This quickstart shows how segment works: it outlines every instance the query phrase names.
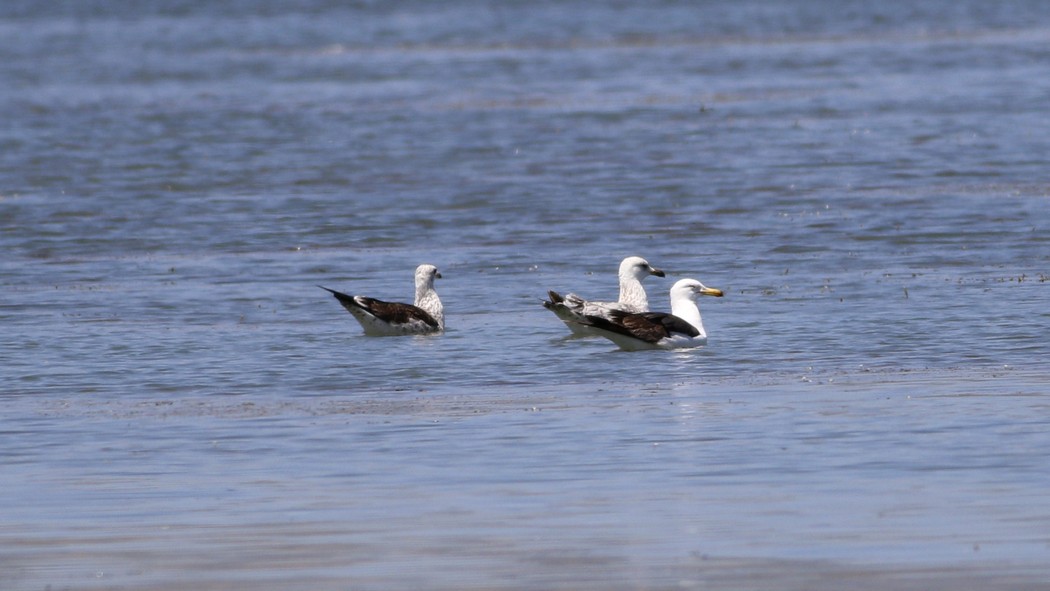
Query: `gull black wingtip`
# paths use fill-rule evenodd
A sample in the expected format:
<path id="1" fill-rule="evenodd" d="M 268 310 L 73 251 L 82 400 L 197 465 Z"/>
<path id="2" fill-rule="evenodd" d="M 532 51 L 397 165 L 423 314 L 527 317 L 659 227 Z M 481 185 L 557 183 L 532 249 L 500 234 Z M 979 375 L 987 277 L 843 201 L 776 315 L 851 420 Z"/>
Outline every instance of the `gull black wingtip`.
<path id="1" fill-rule="evenodd" d="M 552 310 L 554 309 L 554 307 L 564 302 L 564 298 L 559 294 L 552 290 L 548 290 L 548 298 L 550 299 L 540 301 L 545 308 Z"/>
<path id="2" fill-rule="evenodd" d="M 318 284 L 316 286 L 332 294 L 337 298 L 340 298 L 340 296 L 347 298 L 351 297 L 344 293 L 326 287 Z"/>
<path id="3" fill-rule="evenodd" d="M 347 294 L 328 288 L 321 285 L 316 286 L 331 293 L 341 304 L 346 305 L 356 305 L 356 303 L 353 298 L 353 297 Z"/>

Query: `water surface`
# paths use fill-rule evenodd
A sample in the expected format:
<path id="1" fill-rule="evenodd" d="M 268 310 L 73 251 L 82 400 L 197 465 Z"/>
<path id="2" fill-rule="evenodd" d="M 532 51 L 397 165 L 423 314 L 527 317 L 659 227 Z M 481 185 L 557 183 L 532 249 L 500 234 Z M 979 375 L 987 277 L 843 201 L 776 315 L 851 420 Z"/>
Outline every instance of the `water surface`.
<path id="1" fill-rule="evenodd" d="M 1050 248 L 1048 18 L 1040 2 L 733 3 L 334 3 L 151 3 L 129 11 L 95 1 L 66 6 L 14 1 L 0 10 L 0 228 L 1 506 L 0 581 L 5 589 L 313 588 L 318 589 L 842 589 L 1050 589 L 1050 505 L 1046 500 Z M 670 275 L 645 281 L 654 307 L 663 309 L 673 280 L 693 276 L 728 295 L 700 301 L 711 343 L 693 351 L 623 353 L 605 341 L 565 340 L 566 328 L 538 304 L 548 289 L 613 298 L 618 261 L 642 255 Z M 438 265 L 449 331 L 433 338 L 369 338 L 318 284 L 387 299 L 410 299 L 412 268 L 424 261 Z"/>

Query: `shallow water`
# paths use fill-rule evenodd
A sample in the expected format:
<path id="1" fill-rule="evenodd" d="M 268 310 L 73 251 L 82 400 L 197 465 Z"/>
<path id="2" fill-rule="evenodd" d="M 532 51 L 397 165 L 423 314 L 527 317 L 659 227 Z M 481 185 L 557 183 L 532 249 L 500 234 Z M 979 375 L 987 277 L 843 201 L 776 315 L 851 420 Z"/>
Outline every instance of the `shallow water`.
<path id="1" fill-rule="evenodd" d="M 343 588 L 368 589 L 769 589 L 1050 588 L 1050 508 L 1047 491 L 1050 250 L 1048 18 L 1039 2 L 663 3 L 653 6 L 584 3 L 347 5 L 317 1 L 289 8 L 279 3 L 149 5 L 129 14 L 95 1 L 67 7 L 13 2 L 0 10 L 0 107 L 9 114 L 0 137 L 0 393 L 1 398 L 0 587 L 7 589 Z M 623 353 L 605 341 L 565 339 L 566 328 L 538 304 L 548 289 L 614 298 L 617 262 L 638 253 L 669 274 L 645 281 L 654 308 L 664 308 L 671 282 L 689 275 L 728 294 L 700 301 L 711 343 L 693 351 Z M 319 285 L 390 299 L 410 299 L 412 269 L 423 260 L 438 265 L 449 331 L 441 337 L 369 338 Z"/>

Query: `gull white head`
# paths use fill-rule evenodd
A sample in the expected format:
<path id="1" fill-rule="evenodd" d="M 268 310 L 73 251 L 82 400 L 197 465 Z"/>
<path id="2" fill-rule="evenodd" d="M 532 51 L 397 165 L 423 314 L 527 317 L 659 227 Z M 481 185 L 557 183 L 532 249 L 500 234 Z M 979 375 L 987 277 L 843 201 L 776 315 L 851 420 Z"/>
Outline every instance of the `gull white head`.
<path id="1" fill-rule="evenodd" d="M 652 266 L 643 257 L 632 256 L 624 259 L 621 263 L 619 269 L 619 276 L 621 279 L 629 277 L 639 281 L 650 275 L 655 275 L 659 277 L 665 277 L 665 272 Z"/>
<path id="2" fill-rule="evenodd" d="M 441 278 L 441 275 L 436 267 L 430 264 L 420 264 L 415 271 L 415 282 L 417 293 L 421 287 L 433 289 L 435 278 Z"/>
<path id="3" fill-rule="evenodd" d="M 672 303 L 676 300 L 682 300 L 695 301 L 698 296 L 704 295 L 717 297 L 721 297 L 724 295 L 721 290 L 707 287 L 697 280 L 687 278 L 677 281 L 672 287 L 670 292 Z"/>
<path id="4" fill-rule="evenodd" d="M 696 304 L 696 299 L 703 295 L 718 297 L 723 297 L 722 290 L 707 287 L 697 280 L 686 278 L 676 282 L 670 290 L 671 313 L 693 325 L 700 333 L 701 338 L 706 338 L 706 332 L 703 325 L 699 309 Z"/>

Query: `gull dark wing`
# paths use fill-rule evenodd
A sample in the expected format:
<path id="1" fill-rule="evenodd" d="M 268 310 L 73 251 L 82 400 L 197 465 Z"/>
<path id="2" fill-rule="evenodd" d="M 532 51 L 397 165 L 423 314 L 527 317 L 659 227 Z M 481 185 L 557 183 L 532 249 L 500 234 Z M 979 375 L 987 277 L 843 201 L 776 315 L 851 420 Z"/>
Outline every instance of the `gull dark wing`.
<path id="1" fill-rule="evenodd" d="M 699 335 L 699 331 L 685 320 L 671 314 L 655 312 L 645 313 L 628 313 L 618 310 L 614 310 L 610 313 L 612 320 L 607 320 L 600 317 L 590 316 L 585 317 L 592 326 L 635 338 L 653 344 L 676 333 L 684 334 L 690 337 L 695 337 Z"/>
<path id="2" fill-rule="evenodd" d="M 667 332 L 667 337 L 672 333 L 683 334 L 692 337 L 696 337 L 700 334 L 698 329 L 683 319 L 672 314 L 662 313 L 646 313 L 638 315 L 653 323 L 659 323 Z"/>
<path id="3" fill-rule="evenodd" d="M 612 313 L 613 321 L 618 323 L 625 327 L 630 335 L 634 337 L 649 343 L 656 343 L 662 339 L 670 335 L 668 328 L 661 322 L 660 313 L 634 314 Z"/>
<path id="4" fill-rule="evenodd" d="M 616 310 L 611 312 L 612 320 L 596 316 L 584 316 L 585 323 L 597 328 L 641 340 L 650 343 L 656 343 L 663 338 L 667 337 L 669 333 L 663 324 L 654 321 L 641 314 L 631 314 Z"/>
<path id="5" fill-rule="evenodd" d="M 362 296 L 359 296 L 353 299 L 354 303 L 368 311 L 376 317 L 391 324 L 406 324 L 413 320 L 418 320 L 434 328 L 438 328 L 439 324 L 429 313 L 411 304 L 388 302 Z"/>
<path id="6" fill-rule="evenodd" d="M 343 307 L 352 312 L 356 310 L 363 310 L 375 317 L 390 324 L 406 324 L 413 320 L 418 320 L 434 328 L 438 328 L 439 324 L 429 313 L 413 305 L 403 303 L 389 302 L 363 296 L 353 296 L 327 288 L 323 286 L 317 286 L 331 293 Z"/>

